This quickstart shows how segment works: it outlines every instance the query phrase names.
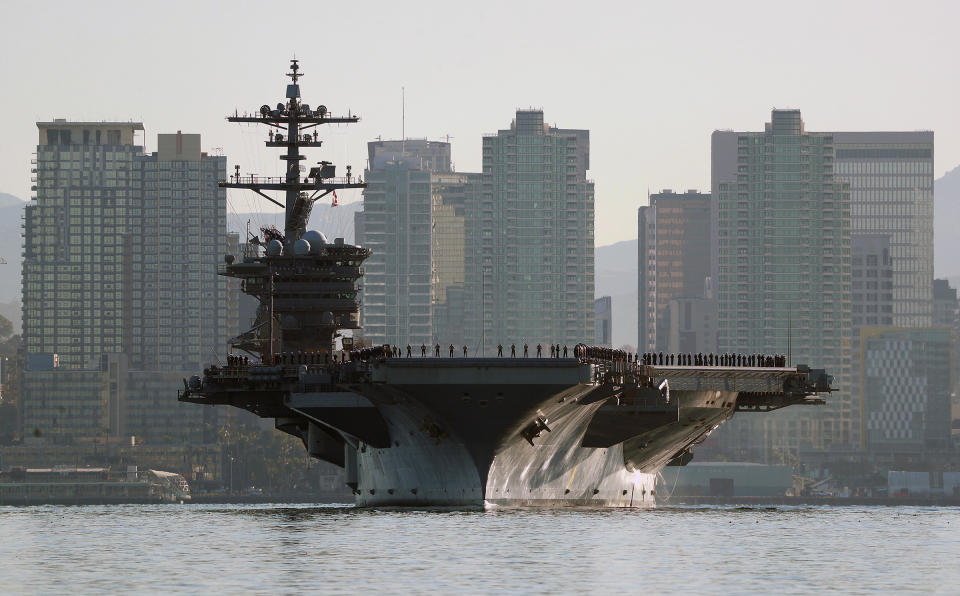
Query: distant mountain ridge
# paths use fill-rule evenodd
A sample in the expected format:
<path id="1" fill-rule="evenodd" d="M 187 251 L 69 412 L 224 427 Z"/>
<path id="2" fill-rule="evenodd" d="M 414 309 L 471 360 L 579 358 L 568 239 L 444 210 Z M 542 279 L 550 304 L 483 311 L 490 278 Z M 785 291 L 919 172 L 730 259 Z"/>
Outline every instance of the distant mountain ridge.
<path id="1" fill-rule="evenodd" d="M 612 338 L 614 347 L 625 345 L 637 346 L 638 308 L 638 240 L 634 239 L 608 245 L 595 247 L 595 297 L 612 296 Z"/>
<path id="2" fill-rule="evenodd" d="M 27 203 L 20 198 L 8 193 L 0 193 L 0 208 L 15 206 L 22 206 Z"/>
<path id="3" fill-rule="evenodd" d="M 21 227 L 23 212 L 26 202 L 13 195 L 6 193 L 0 193 L 0 256 L 5 260 L 7 264 L 0 264 L 0 303 L 19 302 L 21 298 L 20 292 L 22 239 L 22 231 Z"/>

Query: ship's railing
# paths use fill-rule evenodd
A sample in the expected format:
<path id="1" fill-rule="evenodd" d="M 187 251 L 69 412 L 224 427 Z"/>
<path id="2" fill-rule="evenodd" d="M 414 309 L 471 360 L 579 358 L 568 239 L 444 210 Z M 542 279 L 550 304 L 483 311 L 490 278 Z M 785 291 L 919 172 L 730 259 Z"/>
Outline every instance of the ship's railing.
<path id="1" fill-rule="evenodd" d="M 620 370 L 635 369 L 639 366 L 711 368 L 788 368 L 786 355 L 750 354 L 727 353 L 723 354 L 685 353 L 668 354 L 658 353 L 633 353 L 610 348 L 578 344 L 574 349 L 574 356 L 585 362 L 608 366 Z"/>
<path id="2" fill-rule="evenodd" d="M 332 278 L 337 281 L 332 283 L 348 284 L 352 283 L 365 274 L 364 267 L 350 266 L 329 265 L 321 260 L 321 264 L 298 274 L 305 277 L 309 283 L 325 283 L 308 281 L 319 277 Z M 318 260 L 318 257 L 328 257 L 332 259 L 350 258 L 339 253 L 342 248 L 327 244 L 319 255 L 302 255 L 288 254 L 281 257 L 271 257 L 267 259 L 275 263 L 275 271 L 286 271 L 281 268 L 284 264 L 276 262 L 285 258 L 289 261 L 300 262 L 311 260 Z M 267 278 L 262 269 L 258 269 L 254 266 L 250 266 L 245 270 L 235 271 L 237 277 L 245 277 L 249 279 Z M 226 275 L 231 272 L 231 267 L 238 265 L 254 265 L 263 261 L 256 261 L 252 263 L 217 264 L 217 274 Z M 290 283 L 283 281 L 277 283 Z"/>
<path id="3" fill-rule="evenodd" d="M 342 356 L 331 357 L 327 354 L 294 352 L 277 354 L 273 357 L 276 364 L 262 363 L 239 357 L 229 357 L 227 366 L 213 365 L 204 370 L 204 380 L 209 381 L 221 382 L 268 381 L 301 381 L 306 386 L 317 387 L 322 386 L 328 389 L 335 387 L 334 383 L 342 380 L 346 372 L 345 368 L 351 364 Z"/>
<path id="4" fill-rule="evenodd" d="M 234 175 L 230 176 L 228 180 L 221 184 L 234 185 L 240 184 L 247 185 L 272 185 L 285 184 L 289 181 L 286 177 L 268 176 L 262 176 L 254 174 L 243 176 L 238 176 Z M 308 182 L 306 178 L 302 184 L 309 185 L 316 184 L 317 188 L 326 185 L 363 185 L 363 181 L 361 177 L 357 176 L 343 176 L 318 179 L 313 182 Z M 299 179 L 293 182 L 300 184 Z"/>
<path id="5" fill-rule="evenodd" d="M 615 384 L 634 383 L 651 386 L 663 379 L 669 378 L 671 384 L 686 389 L 723 389 L 745 391 L 759 394 L 785 392 L 789 388 L 790 393 L 806 392 L 811 393 L 831 391 L 832 377 L 821 370 L 811 371 L 808 366 L 789 367 L 785 355 L 747 354 L 726 353 L 722 354 L 692 354 L 632 353 L 616 349 L 578 344 L 574 349 L 574 356 L 582 362 L 593 365 L 594 382 Z"/>

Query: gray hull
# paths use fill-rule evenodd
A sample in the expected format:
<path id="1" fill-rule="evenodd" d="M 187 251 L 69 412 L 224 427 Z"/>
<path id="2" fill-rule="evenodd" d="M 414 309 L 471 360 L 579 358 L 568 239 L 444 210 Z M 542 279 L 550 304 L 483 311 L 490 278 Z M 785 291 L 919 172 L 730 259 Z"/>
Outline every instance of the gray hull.
<path id="1" fill-rule="evenodd" d="M 823 372 L 783 368 L 659 366 L 563 359 L 375 358 L 335 365 L 255 366 L 209 370 L 196 391 L 187 390 L 180 399 L 196 403 L 233 405 L 276 420 L 277 428 L 301 438 L 311 456 L 342 466 L 359 506 L 448 506 L 464 508 L 524 506 L 654 507 L 656 475 L 667 465 L 683 465 L 692 458 L 691 448 L 737 411 L 768 411 L 791 405 L 824 403 L 815 393 L 829 390 Z"/>
<path id="2" fill-rule="evenodd" d="M 609 387 L 589 382 L 590 369 L 571 361 L 502 361 L 485 366 L 449 359 L 442 369 L 432 368 L 425 383 L 425 371 L 409 361 L 390 361 L 372 375 L 378 382 L 350 385 L 351 391 L 366 398 L 383 420 L 390 443 L 376 448 L 362 440 L 348 441 L 345 462 L 348 478 L 354 478 L 358 506 L 453 506 L 458 507 L 529 506 L 654 507 L 656 474 L 670 461 L 732 415 L 737 393 L 710 391 L 676 391 L 671 396 L 672 403 L 664 403 L 660 392 L 649 389 L 646 398 L 629 403 Z M 318 422 L 324 419 L 323 409 L 301 409 Z"/>

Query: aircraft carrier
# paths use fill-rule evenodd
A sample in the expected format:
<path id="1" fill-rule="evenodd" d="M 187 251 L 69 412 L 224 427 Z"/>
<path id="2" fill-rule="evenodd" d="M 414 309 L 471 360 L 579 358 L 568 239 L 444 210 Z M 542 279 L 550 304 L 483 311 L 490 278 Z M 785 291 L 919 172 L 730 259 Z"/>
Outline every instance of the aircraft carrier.
<path id="1" fill-rule="evenodd" d="M 185 382 L 180 401 L 238 407 L 275 421 L 276 428 L 300 438 L 311 456 L 341 466 L 359 506 L 542 506 L 653 507 L 657 474 L 666 465 L 685 465 L 692 457 L 692 448 L 736 412 L 765 412 L 796 404 L 819 405 L 832 380 L 823 370 L 786 366 L 785 358 L 754 355 L 638 355 L 582 344 L 548 358 L 479 358 L 439 356 L 439 345 L 417 358 L 389 346 L 359 348 L 340 332 L 359 329 L 361 266 L 371 251 L 305 228 L 314 202 L 341 189 L 366 187 L 348 168 L 340 178 L 329 161 L 305 168 L 302 149 L 321 146 L 316 126 L 358 122 L 356 115 L 332 116 L 322 104 L 314 108 L 300 99 L 300 65 L 293 59 L 284 101 L 227 120 L 268 126 L 266 146 L 283 149 L 284 177 L 241 176 L 239 167 L 221 186 L 249 190 L 285 209 L 285 230 L 268 228 L 249 236 L 242 255 L 227 255 L 220 274 L 241 279 L 241 290 L 260 301 L 256 325 L 232 341 L 235 351 L 225 366 L 213 365 Z M 282 203 L 268 192 L 282 192 Z"/>

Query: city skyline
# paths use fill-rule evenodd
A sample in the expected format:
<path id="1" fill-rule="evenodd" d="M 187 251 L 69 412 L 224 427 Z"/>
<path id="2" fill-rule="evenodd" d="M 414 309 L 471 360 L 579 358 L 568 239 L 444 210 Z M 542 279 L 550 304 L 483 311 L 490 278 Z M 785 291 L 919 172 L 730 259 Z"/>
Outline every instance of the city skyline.
<path id="1" fill-rule="evenodd" d="M 584 345 L 592 338 L 613 344 L 613 298 L 597 285 L 596 245 L 611 246 L 594 227 L 604 179 L 591 164 L 593 131 L 575 117 L 555 120 L 550 108 L 519 108 L 512 121 L 467 140 L 371 139 L 364 163 L 340 158 L 353 138 L 337 132 L 321 139 L 313 126 L 355 122 L 353 109 L 301 100 L 297 58 L 292 60 L 283 102 L 233 114 L 227 121 L 269 128 L 243 136 L 256 151 L 207 150 L 197 133 L 149 134 L 140 122 L 42 119 L 32 167 L 35 196 L 23 210 L 23 334 L 17 338 L 17 441 L 30 446 L 121 444 L 212 444 L 227 415 L 207 407 L 181 417 L 182 404 L 238 406 L 300 440 L 309 456 L 341 468 L 359 506 L 415 501 L 439 504 L 543 499 L 634 507 L 636 490 L 653 505 L 656 476 L 666 465 L 686 465 L 696 450 L 719 460 L 819 466 L 823 474 L 858 450 L 876 471 L 904 454 L 953 469 L 960 446 L 960 411 L 951 370 L 960 330 L 956 289 L 933 276 L 934 133 L 807 125 L 799 109 L 772 109 L 769 120 L 711 135 L 709 192 L 665 190 L 639 206 L 633 264 L 641 345 L 607 350 Z M 288 208 L 281 230 L 261 227 L 255 241 L 229 234 L 227 189 L 246 189 L 276 204 L 263 190 L 282 192 Z M 312 201 L 361 187 L 363 210 L 355 214 L 356 246 L 310 228 Z M 230 341 L 240 312 L 237 289 L 259 304 L 252 328 Z M 453 142 L 482 146 L 481 168 L 454 168 Z M 710 436 L 736 412 L 767 411 L 800 404 L 823 407 L 739 419 Z M 427 344 L 446 344 L 451 327 L 459 328 L 461 341 L 427 358 Z M 501 353 L 514 339 L 537 350 L 514 360 Z M 183 473 L 205 477 L 207 468 L 179 455 Z M 260 169 L 262 153 L 279 156 L 280 168 Z M 314 68 L 322 83 L 338 84 L 322 62 Z M 551 360 L 542 362 L 540 344 L 549 341 Z M 637 147 L 657 142 L 637 136 Z"/>
<path id="2" fill-rule="evenodd" d="M 26 362 L 20 400 L 24 433 L 61 440 L 142 436 L 156 442 L 209 439 L 202 425 L 215 421 L 164 396 L 173 392 L 182 376 L 211 360 L 226 356 L 228 339 L 237 333 L 237 286 L 216 273 L 221 252 L 237 252 L 239 237 L 226 231 L 226 208 L 219 182 L 226 178 L 226 158 L 201 153 L 201 134 L 159 134 L 156 153 L 144 154 L 137 142 L 142 123 L 53 122 L 38 122 L 38 151 L 35 170 L 38 198 L 27 206 L 24 223 L 23 307 L 23 351 Z"/>
<path id="3" fill-rule="evenodd" d="M 255 83 L 257 97 L 272 97 L 259 73 L 270 72 L 295 53 L 305 64 L 305 88 L 335 111 L 351 110 L 363 119 L 352 129 L 333 129 L 326 147 L 335 162 L 363 168 L 366 142 L 381 137 L 451 138 L 456 171 L 480 171 L 481 137 L 520 107 L 543 107 L 553 122 L 573 122 L 592 131 L 592 177 L 597 180 L 597 245 L 635 238 L 634 225 L 625 214 L 646 203 L 646 189 L 709 187 L 709 134 L 716 129 L 747 129 L 771 107 L 798 107 L 819 130 L 938 130 L 935 178 L 960 163 L 960 118 L 951 104 L 960 83 L 949 61 L 957 44 L 949 29 L 960 8 L 946 3 L 928 3 L 905 12 L 896 5 L 811 3 L 805 12 L 777 20 L 780 12 L 761 3 L 745 3 L 734 9 L 701 3 L 692 13 L 671 7 L 611 7 L 584 13 L 573 5 L 489 5 L 467 24 L 430 2 L 411 7 L 386 5 L 363 17 L 364 37 L 375 39 L 401 36 L 408 55 L 428 56 L 432 67 L 386 68 L 378 43 L 362 49 L 353 30 L 332 31 L 322 40 L 250 55 L 245 40 L 266 38 L 281 26 L 281 13 L 226 10 L 226 4 L 191 5 L 191 20 L 184 22 L 177 8 L 150 16 L 158 26 L 145 29 L 137 25 L 145 16 L 136 8 L 13 4 L 8 13 L 21 25 L 0 42 L 4 54 L 31 58 L 0 65 L 2 80 L 23 82 L 24 92 L 9 93 L 1 102 L 8 112 L 27 116 L 5 126 L 5 142 L 0 148 L 0 191 L 28 199 L 29 177 L 24 174 L 32 148 L 30 122 L 62 117 L 72 120 L 129 119 L 151 121 L 146 151 L 152 134 L 180 129 L 201 131 L 211 151 L 217 146 L 245 171 L 272 174 L 277 166 L 258 151 L 259 136 L 250 129 L 232 129 L 221 119 L 224 111 L 255 109 L 256 105 L 236 105 L 237 91 Z M 53 53 L 38 29 L 72 47 L 68 56 Z M 329 18 L 354 19 L 346 4 L 326 9 Z M 97 57 L 110 54 L 109 69 L 97 66 Z M 248 199 L 230 193 L 240 212 Z M 359 193 L 344 193 L 343 201 L 360 201 Z M 810 43 L 778 44 L 784 36 Z M 177 45 L 163 31 L 178 31 Z M 752 36 L 739 38 L 732 32 L 748 30 Z M 487 46 L 495 31 L 496 52 Z M 70 101 L 64 101 L 61 90 L 70 89 Z"/>
<path id="4" fill-rule="evenodd" d="M 593 183 L 585 176 L 589 168 L 589 130 L 555 128 L 546 123 L 541 110 L 518 110 L 508 128 L 483 136 L 484 158 L 482 173 L 450 173 L 450 143 L 430 141 L 371 141 L 363 208 L 356 216 L 356 238 L 374 253 L 365 266 L 364 335 L 375 343 L 432 345 L 452 341 L 481 354 L 499 344 L 558 341 L 572 345 L 592 336 L 594 287 L 594 216 Z"/>

